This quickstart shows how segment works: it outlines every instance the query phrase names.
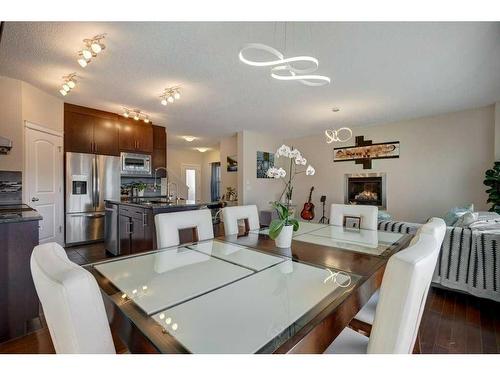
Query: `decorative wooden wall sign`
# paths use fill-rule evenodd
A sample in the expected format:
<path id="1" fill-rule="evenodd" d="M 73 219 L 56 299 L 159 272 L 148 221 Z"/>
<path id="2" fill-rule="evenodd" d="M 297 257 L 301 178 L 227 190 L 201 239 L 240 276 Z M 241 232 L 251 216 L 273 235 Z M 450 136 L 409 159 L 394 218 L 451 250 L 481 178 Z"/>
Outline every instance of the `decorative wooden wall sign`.
<path id="1" fill-rule="evenodd" d="M 355 136 L 355 146 L 342 147 L 338 148 L 334 148 L 334 162 L 351 161 L 355 161 L 355 164 L 363 164 L 363 169 L 372 169 L 372 159 L 376 159 L 399 158 L 400 145 L 400 141 L 391 142 L 377 143 L 373 144 L 371 140 L 364 140 L 364 136 Z"/>

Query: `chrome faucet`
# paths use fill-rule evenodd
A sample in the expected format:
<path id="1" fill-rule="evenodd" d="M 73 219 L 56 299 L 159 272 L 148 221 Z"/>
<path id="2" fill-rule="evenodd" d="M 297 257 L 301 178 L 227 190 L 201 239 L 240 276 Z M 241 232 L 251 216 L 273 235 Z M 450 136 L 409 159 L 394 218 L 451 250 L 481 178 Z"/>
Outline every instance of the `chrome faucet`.
<path id="1" fill-rule="evenodd" d="M 161 169 L 165 170 L 166 174 L 167 184 L 167 197 L 168 195 L 168 189 L 169 180 L 168 171 L 166 167 L 159 167 L 155 169 L 154 174 L 154 185 L 153 190 L 156 192 L 158 188 L 157 181 L 157 171 Z"/>

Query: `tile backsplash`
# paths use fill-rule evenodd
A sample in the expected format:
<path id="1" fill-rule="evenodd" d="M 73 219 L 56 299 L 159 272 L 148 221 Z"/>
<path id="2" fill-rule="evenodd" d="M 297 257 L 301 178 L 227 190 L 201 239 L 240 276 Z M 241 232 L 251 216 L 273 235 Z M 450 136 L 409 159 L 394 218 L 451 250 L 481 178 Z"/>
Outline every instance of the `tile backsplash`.
<path id="1" fill-rule="evenodd" d="M 22 203 L 22 172 L 18 171 L 0 171 L 0 204 L 18 204 Z"/>

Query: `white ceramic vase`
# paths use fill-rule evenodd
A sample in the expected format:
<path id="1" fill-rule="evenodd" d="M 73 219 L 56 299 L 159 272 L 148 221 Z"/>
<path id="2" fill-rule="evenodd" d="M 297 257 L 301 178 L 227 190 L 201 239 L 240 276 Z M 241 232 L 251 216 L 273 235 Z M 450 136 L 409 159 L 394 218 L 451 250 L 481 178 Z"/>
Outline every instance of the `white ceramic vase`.
<path id="1" fill-rule="evenodd" d="M 276 238 L 275 241 L 276 247 L 281 248 L 290 248 L 291 246 L 293 230 L 293 225 L 288 225 L 283 227 L 280 233 Z"/>

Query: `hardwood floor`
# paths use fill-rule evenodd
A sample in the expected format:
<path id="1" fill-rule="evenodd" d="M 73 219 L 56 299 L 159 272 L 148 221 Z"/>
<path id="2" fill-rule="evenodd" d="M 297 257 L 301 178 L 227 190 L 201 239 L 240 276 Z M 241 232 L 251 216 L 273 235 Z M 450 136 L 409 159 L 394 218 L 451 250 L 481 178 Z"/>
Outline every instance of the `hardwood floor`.
<path id="1" fill-rule="evenodd" d="M 66 248 L 67 255 L 70 260 L 80 265 L 91 263 L 110 258 L 113 258 L 113 255 L 107 252 L 104 248 L 104 242 L 89 244 L 85 245 L 70 247 Z"/>
<path id="2" fill-rule="evenodd" d="M 446 353 L 461 354 L 494 353 L 500 353 L 500 303 L 463 294 L 454 291 L 431 287 L 420 327 L 421 350 L 423 354 L 442 354 Z M 44 328 L 35 331 L 23 337 L 0 344 L 0 353 L 52 353 L 53 349 L 47 329 L 43 323 Z M 105 251 L 103 243 L 67 248 L 68 257 L 73 261 L 79 264 L 92 263 L 112 256 Z"/>
<path id="3" fill-rule="evenodd" d="M 420 336 L 422 353 L 446 353 L 463 354 L 486 353 L 500 353 L 500 303 L 463 294 L 457 292 L 433 287 L 430 291 L 420 328 Z"/>

